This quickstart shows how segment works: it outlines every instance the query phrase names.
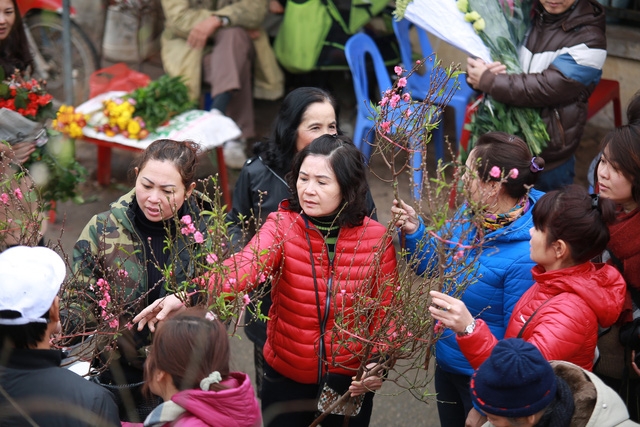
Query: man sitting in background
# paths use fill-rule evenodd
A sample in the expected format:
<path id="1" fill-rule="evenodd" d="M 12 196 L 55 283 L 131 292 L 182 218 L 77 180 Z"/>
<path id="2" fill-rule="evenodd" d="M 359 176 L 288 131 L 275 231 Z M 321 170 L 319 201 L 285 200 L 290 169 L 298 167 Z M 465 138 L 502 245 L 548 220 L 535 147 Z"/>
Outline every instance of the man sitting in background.
<path id="1" fill-rule="evenodd" d="M 259 31 L 267 11 L 267 0 L 161 0 L 165 19 L 165 27 L 161 40 L 162 45 L 161 54 L 164 69 L 170 76 L 182 76 L 189 89 L 190 97 L 198 102 L 203 80 L 211 86 L 212 109 L 216 109 L 234 120 L 242 131 L 242 140 L 230 141 L 223 146 L 225 162 L 229 167 L 240 169 L 246 160 L 245 149 L 246 140 L 255 136 L 252 84 L 252 71 L 255 60 L 264 65 L 264 55 L 271 53 L 273 65 L 277 67 L 266 33 Z"/>
<path id="2" fill-rule="evenodd" d="M 17 246 L 0 253 L 0 390 L 0 425 L 25 426 L 120 426 L 118 410 L 111 392 L 61 367 L 62 351 L 51 349 L 49 342 L 50 336 L 60 331 L 59 299 L 57 295 L 66 275 L 66 266 L 60 256 L 49 248 Z"/>

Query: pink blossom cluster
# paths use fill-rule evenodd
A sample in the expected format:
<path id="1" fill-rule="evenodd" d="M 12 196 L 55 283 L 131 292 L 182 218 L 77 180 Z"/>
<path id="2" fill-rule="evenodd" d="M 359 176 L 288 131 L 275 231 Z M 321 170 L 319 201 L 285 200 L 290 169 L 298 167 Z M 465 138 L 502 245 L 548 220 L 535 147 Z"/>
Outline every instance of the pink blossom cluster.
<path id="1" fill-rule="evenodd" d="M 7 193 L 2 193 L 0 196 L 0 200 L 3 204 L 8 205 L 9 205 L 10 197 Z M 15 197 L 19 200 L 23 200 L 23 194 L 20 188 L 16 188 L 13 192 Z"/>
<path id="2" fill-rule="evenodd" d="M 195 226 L 190 215 L 184 215 L 179 221 L 185 226 L 181 228 L 181 233 L 184 235 L 193 235 L 195 242 L 200 244 L 204 242 L 204 237 L 200 231 L 196 230 Z"/>
<path id="3" fill-rule="evenodd" d="M 402 100 L 406 103 L 411 102 L 411 97 L 410 93 L 398 93 L 394 90 L 389 89 L 384 92 L 382 99 L 378 102 L 381 107 L 388 106 L 392 108 L 397 108 Z M 391 133 L 392 122 L 388 121 L 380 122 L 380 127 L 385 134 Z M 400 77 L 397 82 L 397 87 L 401 89 L 407 87 L 407 77 Z M 404 70 L 401 66 L 395 66 L 394 71 L 397 76 L 401 76 Z M 410 108 L 408 108 L 402 113 L 407 120 L 413 112 Z"/>
<path id="4" fill-rule="evenodd" d="M 101 278 L 97 280 L 96 285 L 98 289 L 99 295 L 101 298 L 98 303 L 101 308 L 101 314 L 102 318 L 106 320 L 110 328 L 117 329 L 119 326 L 119 320 L 114 315 L 110 314 L 106 311 L 107 305 L 111 302 L 110 289 L 110 285 L 105 279 Z"/>

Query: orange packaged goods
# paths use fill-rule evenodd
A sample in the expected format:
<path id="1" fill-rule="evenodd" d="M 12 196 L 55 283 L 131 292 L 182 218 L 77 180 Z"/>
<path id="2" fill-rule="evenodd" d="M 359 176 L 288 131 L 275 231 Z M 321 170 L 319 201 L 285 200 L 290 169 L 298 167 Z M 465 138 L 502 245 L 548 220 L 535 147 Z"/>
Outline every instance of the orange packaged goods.
<path id="1" fill-rule="evenodd" d="M 151 80 L 149 76 L 143 73 L 131 69 L 124 63 L 118 63 L 109 67 L 98 70 L 91 74 L 90 81 L 90 99 L 100 94 L 111 91 L 121 91 L 130 92 L 140 87 L 147 86 Z"/>

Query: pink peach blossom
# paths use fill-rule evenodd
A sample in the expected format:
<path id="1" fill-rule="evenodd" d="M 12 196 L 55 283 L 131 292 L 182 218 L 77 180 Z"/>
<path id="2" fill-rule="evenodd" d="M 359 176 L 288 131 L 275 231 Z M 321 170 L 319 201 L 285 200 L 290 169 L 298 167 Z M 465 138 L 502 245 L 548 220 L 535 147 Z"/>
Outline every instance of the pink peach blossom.
<path id="1" fill-rule="evenodd" d="M 493 166 L 490 171 L 490 173 L 489 175 L 494 178 L 499 178 L 501 174 L 500 168 L 497 166 Z"/>
<path id="2" fill-rule="evenodd" d="M 390 106 L 393 108 L 395 108 L 400 101 L 401 99 L 400 95 L 396 94 L 394 94 L 391 98 L 390 102 Z"/>

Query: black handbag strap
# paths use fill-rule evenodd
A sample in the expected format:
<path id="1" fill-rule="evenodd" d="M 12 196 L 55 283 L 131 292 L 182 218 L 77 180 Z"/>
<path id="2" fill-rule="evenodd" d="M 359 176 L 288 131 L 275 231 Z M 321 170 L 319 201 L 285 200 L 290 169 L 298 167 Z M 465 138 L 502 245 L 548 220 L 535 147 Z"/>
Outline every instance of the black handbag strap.
<path id="1" fill-rule="evenodd" d="M 315 265 L 311 243 L 308 231 L 309 224 L 307 218 L 303 215 L 306 227 L 305 231 L 305 235 L 309 248 L 309 254 L 315 293 L 317 314 L 319 323 L 320 331 L 318 363 L 318 383 L 322 383 L 323 372 L 322 365 L 324 360 L 328 364 L 324 339 L 326 328 L 326 324 L 328 320 L 330 308 L 330 297 L 332 281 L 332 276 L 329 277 L 329 281 L 327 285 L 327 299 L 323 316 L 321 312 L 320 298 L 317 280 Z"/>
<path id="2" fill-rule="evenodd" d="M 520 331 L 517 336 L 517 338 L 522 338 L 524 331 L 527 326 L 531 321 L 539 310 L 547 303 L 552 300 L 555 296 L 554 296 L 543 302 L 531 315 L 528 319 L 523 325 Z"/>

